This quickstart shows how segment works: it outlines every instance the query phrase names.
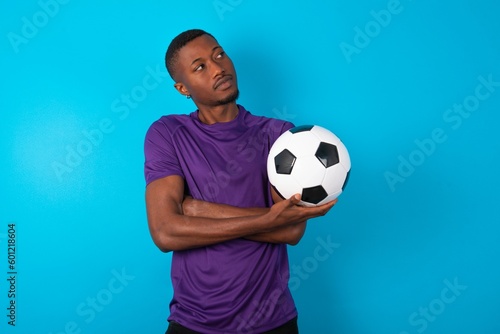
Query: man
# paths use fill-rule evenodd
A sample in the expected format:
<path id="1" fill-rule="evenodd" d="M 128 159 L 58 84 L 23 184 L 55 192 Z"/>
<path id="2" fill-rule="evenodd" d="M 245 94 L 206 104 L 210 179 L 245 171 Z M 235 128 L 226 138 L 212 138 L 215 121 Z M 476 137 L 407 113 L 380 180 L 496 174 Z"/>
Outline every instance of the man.
<path id="1" fill-rule="evenodd" d="M 282 200 L 268 184 L 266 165 L 269 149 L 279 135 L 294 126 L 288 122 L 253 115 L 235 102 L 239 95 L 236 73 L 232 62 L 213 36 L 199 29 L 184 31 L 173 39 L 166 52 L 166 65 L 179 93 L 193 100 L 198 109 L 188 115 L 165 115 L 152 124 L 146 135 L 145 148 L 146 203 L 149 228 L 154 242 L 163 252 L 173 251 L 171 274 L 174 292 L 170 307 L 168 334 L 183 333 L 283 333 L 290 334 L 297 333 L 297 311 L 288 287 L 289 271 L 287 251 L 287 244 L 296 245 L 304 234 L 307 219 L 327 214 L 335 202 L 312 208 L 298 206 L 300 195 Z"/>

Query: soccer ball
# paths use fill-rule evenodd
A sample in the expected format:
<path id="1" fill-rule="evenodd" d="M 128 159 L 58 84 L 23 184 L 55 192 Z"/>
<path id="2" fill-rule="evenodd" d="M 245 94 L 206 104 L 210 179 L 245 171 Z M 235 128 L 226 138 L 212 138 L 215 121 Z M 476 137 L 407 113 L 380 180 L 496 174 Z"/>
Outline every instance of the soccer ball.
<path id="1" fill-rule="evenodd" d="M 343 191 L 347 183 L 351 166 L 349 154 L 345 146 L 337 136 L 325 128 L 315 125 L 303 125 L 290 129 L 282 134 L 271 147 L 267 161 L 267 170 L 270 183 L 282 198 L 286 199 L 298 193 L 302 195 L 299 204 L 305 206 L 315 206 L 324 204 L 337 198 Z"/>

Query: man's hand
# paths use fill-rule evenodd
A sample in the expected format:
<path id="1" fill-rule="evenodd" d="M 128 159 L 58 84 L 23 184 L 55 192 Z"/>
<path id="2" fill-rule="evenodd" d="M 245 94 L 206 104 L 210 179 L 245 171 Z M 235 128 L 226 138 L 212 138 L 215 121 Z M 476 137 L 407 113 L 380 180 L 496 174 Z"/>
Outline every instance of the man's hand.
<path id="1" fill-rule="evenodd" d="M 292 224 L 300 223 L 316 217 L 323 216 L 337 203 L 337 199 L 319 206 L 311 207 L 299 206 L 300 198 L 300 194 L 297 194 L 288 199 L 278 202 L 271 207 L 267 215 L 269 216 L 270 221 L 275 221 L 277 225 L 283 225 L 287 223 Z"/>

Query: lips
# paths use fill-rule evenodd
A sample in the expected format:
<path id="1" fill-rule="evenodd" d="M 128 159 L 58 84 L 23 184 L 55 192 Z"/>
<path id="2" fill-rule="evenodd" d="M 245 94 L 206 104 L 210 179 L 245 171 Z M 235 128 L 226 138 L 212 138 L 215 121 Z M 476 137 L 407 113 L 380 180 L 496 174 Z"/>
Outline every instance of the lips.
<path id="1" fill-rule="evenodd" d="M 214 85 L 213 88 L 215 90 L 220 86 L 229 81 L 232 80 L 232 76 L 230 75 L 225 75 L 217 79 L 217 80 Z"/>

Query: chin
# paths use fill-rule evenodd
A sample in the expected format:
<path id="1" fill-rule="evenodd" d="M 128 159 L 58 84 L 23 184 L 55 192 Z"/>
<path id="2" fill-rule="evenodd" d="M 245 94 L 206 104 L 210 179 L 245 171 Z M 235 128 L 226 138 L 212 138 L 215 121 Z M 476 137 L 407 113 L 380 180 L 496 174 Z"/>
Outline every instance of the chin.
<path id="1" fill-rule="evenodd" d="M 216 100 L 216 105 L 223 105 L 235 102 L 238 99 L 239 95 L 239 91 L 237 88 L 236 90 L 225 97 L 217 101 Z"/>

